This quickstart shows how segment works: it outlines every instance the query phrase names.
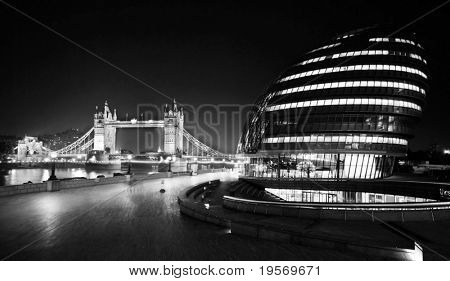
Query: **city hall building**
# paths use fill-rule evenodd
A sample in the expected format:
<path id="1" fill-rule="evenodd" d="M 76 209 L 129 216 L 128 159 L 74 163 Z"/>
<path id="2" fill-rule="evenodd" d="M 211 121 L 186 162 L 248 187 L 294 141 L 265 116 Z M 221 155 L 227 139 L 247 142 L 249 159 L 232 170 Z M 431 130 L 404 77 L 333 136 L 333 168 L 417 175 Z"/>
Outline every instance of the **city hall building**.
<path id="1" fill-rule="evenodd" d="M 268 88 L 266 92 L 257 102 L 251 117 L 242 134 L 237 151 L 250 157 L 250 161 L 244 169 L 247 176 L 268 177 L 313 178 L 329 179 L 347 178 L 371 179 L 382 178 L 392 174 L 395 158 L 407 154 L 408 140 L 413 137 L 413 128 L 421 117 L 429 87 L 429 75 L 423 48 L 416 39 L 414 33 L 403 32 L 390 36 L 392 30 L 380 27 L 371 27 L 343 34 L 320 47 L 307 53 L 296 63 L 284 71 Z"/>

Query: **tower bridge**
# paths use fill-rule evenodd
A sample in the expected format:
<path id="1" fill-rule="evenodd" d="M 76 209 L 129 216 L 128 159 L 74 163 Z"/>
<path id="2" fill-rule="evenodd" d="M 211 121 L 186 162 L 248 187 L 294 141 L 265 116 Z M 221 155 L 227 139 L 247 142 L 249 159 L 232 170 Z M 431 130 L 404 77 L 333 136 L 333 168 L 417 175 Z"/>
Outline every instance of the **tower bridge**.
<path id="1" fill-rule="evenodd" d="M 175 100 L 171 105 L 165 104 L 164 109 L 163 120 L 139 120 L 135 119 L 127 120 L 118 120 L 116 108 L 112 112 L 107 102 L 104 105 L 103 110 L 99 111 L 97 106 L 94 116 L 94 125 L 84 135 L 65 147 L 55 151 L 50 151 L 54 156 L 61 157 L 79 155 L 86 155 L 91 151 L 116 152 L 116 139 L 117 129 L 124 128 L 159 128 L 163 129 L 163 152 L 170 155 L 178 154 L 186 157 L 193 156 L 207 156 L 230 157 L 230 155 L 222 153 L 201 142 L 184 129 L 184 113 L 182 107 L 178 107 Z"/>
<path id="2" fill-rule="evenodd" d="M 93 129 L 94 133 L 93 150 L 112 152 L 116 151 L 116 134 L 118 128 L 164 128 L 164 151 L 167 153 L 172 154 L 176 153 L 176 148 L 172 145 L 171 141 L 177 137 L 173 134 L 177 131 L 172 124 L 180 124 L 182 129 L 183 115 L 182 111 L 178 112 L 175 100 L 172 107 L 176 110 L 169 109 L 169 105 L 165 107 L 163 120 L 140 120 L 134 119 L 123 121 L 117 119 L 117 113 L 115 109 L 112 114 L 106 101 L 105 103 L 103 111 L 99 111 L 94 114 L 94 125 Z M 181 152 L 183 147 L 178 147 Z"/>

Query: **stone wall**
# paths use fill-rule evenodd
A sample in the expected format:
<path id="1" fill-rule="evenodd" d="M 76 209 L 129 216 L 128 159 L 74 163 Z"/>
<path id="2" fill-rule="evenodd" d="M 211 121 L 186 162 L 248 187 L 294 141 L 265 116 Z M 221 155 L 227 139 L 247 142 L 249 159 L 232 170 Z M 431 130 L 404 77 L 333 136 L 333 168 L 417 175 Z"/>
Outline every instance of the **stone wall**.
<path id="1" fill-rule="evenodd" d="M 66 189 L 87 187 L 101 185 L 123 183 L 132 181 L 134 182 L 143 180 L 147 180 L 169 178 L 179 176 L 186 176 L 186 173 L 158 172 L 150 175 L 146 174 L 129 176 L 127 175 L 112 177 L 89 179 L 79 179 L 63 180 L 49 181 L 41 183 L 37 183 L 5 186 L 0 186 L 0 197 L 20 194 L 42 192 L 52 192 Z M 204 173 L 217 171 L 215 170 L 207 170 L 209 171 L 204 171 Z"/>
<path id="2" fill-rule="evenodd" d="M 124 183 L 130 180 L 130 176 L 119 176 L 115 177 L 102 178 L 90 179 L 81 179 L 63 180 L 49 181 L 41 183 L 33 183 L 29 184 L 13 185 L 0 187 L 0 197 L 13 195 L 20 194 L 42 192 L 51 192 L 58 191 L 64 189 L 78 188 L 99 185 L 120 183 Z"/>

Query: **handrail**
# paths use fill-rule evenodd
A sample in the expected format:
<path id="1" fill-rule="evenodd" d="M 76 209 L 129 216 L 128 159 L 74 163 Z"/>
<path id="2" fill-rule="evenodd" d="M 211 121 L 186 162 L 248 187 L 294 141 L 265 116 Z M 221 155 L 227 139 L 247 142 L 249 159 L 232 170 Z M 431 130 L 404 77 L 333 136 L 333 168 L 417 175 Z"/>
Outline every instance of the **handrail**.
<path id="1" fill-rule="evenodd" d="M 421 181 L 411 180 L 391 179 L 387 178 L 381 179 L 357 179 L 345 178 L 339 179 L 339 181 L 335 178 L 309 178 L 305 177 L 293 178 L 288 178 L 266 177 L 244 176 L 240 176 L 241 179 L 268 181 L 293 181 L 316 182 L 333 182 L 337 183 L 342 182 L 350 182 L 348 183 L 357 182 L 383 183 L 385 182 L 398 183 L 411 183 L 420 184 L 443 185 L 449 185 L 450 187 L 450 182 L 441 182 Z"/>
<path id="2" fill-rule="evenodd" d="M 384 209 L 382 210 L 391 209 L 395 210 L 414 209 L 450 209 L 450 202 L 437 202 L 415 203 L 314 203 L 292 202 L 279 202 L 263 201 L 253 200 L 224 195 L 224 201 L 232 201 L 242 203 L 246 203 L 256 205 L 273 206 L 291 208 L 298 208 L 321 209 L 351 209 L 358 210 L 365 209 L 369 210 L 376 209 Z"/>

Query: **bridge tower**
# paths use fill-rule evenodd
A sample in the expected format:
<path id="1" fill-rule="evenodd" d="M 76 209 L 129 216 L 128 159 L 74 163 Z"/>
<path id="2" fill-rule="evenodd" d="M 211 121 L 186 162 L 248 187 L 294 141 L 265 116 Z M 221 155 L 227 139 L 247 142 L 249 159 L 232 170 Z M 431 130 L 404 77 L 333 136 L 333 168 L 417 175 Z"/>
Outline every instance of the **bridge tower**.
<path id="1" fill-rule="evenodd" d="M 94 115 L 94 150 L 109 151 L 113 153 L 115 152 L 116 134 L 116 127 L 108 125 L 108 122 L 115 121 L 117 120 L 116 110 L 114 110 L 114 114 L 112 114 L 109 108 L 107 101 L 105 101 L 104 109 L 102 113 L 102 111 L 98 111 L 98 107 L 96 107 L 97 112 Z"/>
<path id="2" fill-rule="evenodd" d="M 171 154 L 182 153 L 183 149 L 183 139 L 184 117 L 183 108 L 178 108 L 175 99 L 174 100 L 172 106 L 166 104 L 164 108 L 164 152 Z"/>

